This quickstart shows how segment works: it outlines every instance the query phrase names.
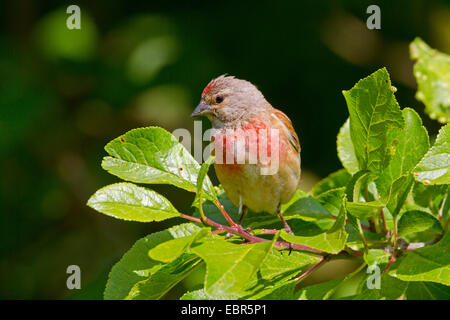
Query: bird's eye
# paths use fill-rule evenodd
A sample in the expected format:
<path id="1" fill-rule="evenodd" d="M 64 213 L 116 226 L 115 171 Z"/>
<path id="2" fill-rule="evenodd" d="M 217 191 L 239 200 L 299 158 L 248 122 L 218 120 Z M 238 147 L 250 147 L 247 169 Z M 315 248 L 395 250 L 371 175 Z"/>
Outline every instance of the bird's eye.
<path id="1" fill-rule="evenodd" d="M 224 97 L 219 95 L 218 97 L 217 95 L 215 99 L 216 103 L 221 103 L 224 99 Z"/>

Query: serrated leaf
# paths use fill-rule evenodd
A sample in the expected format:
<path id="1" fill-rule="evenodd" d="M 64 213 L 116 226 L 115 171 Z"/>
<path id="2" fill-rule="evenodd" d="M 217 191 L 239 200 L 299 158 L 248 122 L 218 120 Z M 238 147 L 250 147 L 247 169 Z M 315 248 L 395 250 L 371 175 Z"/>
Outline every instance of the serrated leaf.
<path id="1" fill-rule="evenodd" d="M 191 223 L 185 223 L 163 231 L 154 233 L 137 241 L 130 250 L 123 255 L 120 261 L 115 264 L 111 270 L 106 286 L 104 294 L 104 299 L 124 299 L 128 294 L 132 287 L 138 282 L 146 279 L 151 274 L 157 271 L 164 264 L 160 262 L 153 260 L 148 257 L 148 251 L 159 244 L 176 238 L 188 236 L 200 230 L 201 228 Z"/>
<path id="2" fill-rule="evenodd" d="M 161 128 L 157 127 L 146 127 L 132 130 L 108 143 L 105 148 L 110 156 L 103 159 L 102 166 L 104 169 L 122 179 L 136 183 L 157 184 L 170 184 L 183 189 L 193 192 L 196 190 L 197 178 L 201 167 L 184 147 L 172 134 Z M 210 179 L 205 177 L 204 188 L 206 194 L 210 194 L 214 191 Z"/>
<path id="3" fill-rule="evenodd" d="M 187 276 L 198 265 L 202 263 L 201 259 L 192 254 L 185 253 L 171 263 L 163 265 L 159 270 L 149 275 L 148 279 L 142 280 L 134 285 L 125 299 L 128 300 L 154 300 L 159 299 L 164 296 L 167 292 Z"/>
<path id="4" fill-rule="evenodd" d="M 380 199 L 387 207 L 392 214 L 396 215 L 400 210 L 413 183 L 412 172 L 413 169 L 427 151 L 429 147 L 429 140 L 427 130 L 422 126 L 422 122 L 418 114 L 413 110 L 409 108 L 405 108 L 402 112 L 405 122 L 405 127 L 403 131 L 393 135 L 398 142 L 396 150 L 388 166 L 382 173 L 380 177 L 375 181 Z"/>
<path id="5" fill-rule="evenodd" d="M 288 234 L 285 230 L 281 230 L 280 236 L 285 240 L 292 243 L 297 244 L 305 245 L 312 248 L 335 254 L 341 251 L 345 246 L 346 240 L 348 236 L 347 232 L 345 231 L 346 211 L 344 207 L 342 207 L 341 211 L 332 227 L 327 231 L 311 237 L 299 236 Z"/>
<path id="6" fill-rule="evenodd" d="M 202 258 L 206 263 L 205 291 L 208 295 L 219 296 L 232 296 L 237 298 L 244 293 L 245 286 L 248 285 L 248 281 L 257 271 L 272 248 L 274 242 L 270 241 L 266 241 L 258 243 L 241 245 L 235 244 L 219 239 L 206 241 L 190 249 Z"/>
<path id="7" fill-rule="evenodd" d="M 400 279 L 406 281 L 428 281 L 440 283 L 449 286 L 450 284 L 450 234 L 448 231 L 438 243 L 411 251 L 402 261 L 396 271 L 396 276 Z"/>
<path id="8" fill-rule="evenodd" d="M 337 137 L 337 150 L 338 156 L 343 166 L 350 174 L 354 174 L 360 170 L 360 168 L 353 144 L 350 134 L 350 118 L 348 118 L 342 127 L 341 127 Z"/>
<path id="9" fill-rule="evenodd" d="M 398 236 L 404 236 L 413 233 L 421 232 L 426 231 L 437 233 L 442 232 L 442 227 L 438 219 L 430 214 L 426 212 L 420 211 L 408 211 L 402 214 L 398 222 Z"/>
<path id="10" fill-rule="evenodd" d="M 418 90 L 416 94 L 416 99 L 423 102 L 426 106 L 425 111 L 429 114 L 430 118 L 435 119 L 442 123 L 449 122 L 450 118 L 450 56 L 431 48 L 420 38 L 416 38 L 410 45 L 410 50 L 411 58 L 417 61 L 414 66 L 414 73 L 418 86 Z"/>
<path id="11" fill-rule="evenodd" d="M 311 192 L 314 197 L 318 196 L 322 193 L 333 189 L 337 189 L 346 186 L 350 180 L 351 176 L 345 169 L 342 169 L 332 173 L 325 178 L 318 182 L 313 188 Z"/>
<path id="12" fill-rule="evenodd" d="M 151 249 L 148 253 L 150 258 L 154 260 L 161 261 L 167 263 L 173 261 L 183 254 L 190 246 L 193 242 L 202 238 L 208 234 L 211 228 L 203 228 L 191 235 L 170 240 L 162 243 L 158 245 Z"/>
<path id="13" fill-rule="evenodd" d="M 87 205 L 92 208 L 102 213 L 119 219 L 143 222 L 160 221 L 179 216 L 179 213 L 166 198 L 151 190 L 128 183 L 119 183 L 110 185 L 98 190 L 88 201 Z"/>
<path id="14" fill-rule="evenodd" d="M 368 170 L 375 175 L 380 175 L 383 170 L 389 163 L 390 157 L 395 149 L 395 145 L 394 141 L 388 139 L 388 132 L 395 130 L 400 130 L 404 127 L 404 123 L 400 108 L 395 98 L 387 70 L 384 68 L 375 72 L 369 76 L 361 80 L 351 89 L 343 92 L 348 108 L 350 116 L 350 134 L 353 144 L 356 156 L 361 170 Z"/>
<path id="15" fill-rule="evenodd" d="M 441 128 L 434 144 L 414 169 L 415 173 L 415 179 L 425 184 L 450 184 L 450 123 Z"/>

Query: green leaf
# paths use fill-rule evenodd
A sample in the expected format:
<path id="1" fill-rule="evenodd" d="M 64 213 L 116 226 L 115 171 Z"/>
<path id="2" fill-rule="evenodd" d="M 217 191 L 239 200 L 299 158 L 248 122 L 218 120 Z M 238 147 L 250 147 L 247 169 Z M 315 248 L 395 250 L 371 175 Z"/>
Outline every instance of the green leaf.
<path id="1" fill-rule="evenodd" d="M 380 211 L 383 207 L 383 204 L 379 201 L 372 201 L 368 202 L 347 202 L 346 205 L 348 213 L 355 217 L 359 219 L 366 219 L 380 213 Z"/>
<path id="2" fill-rule="evenodd" d="M 196 190 L 197 178 L 199 174 L 200 166 L 191 155 L 175 137 L 164 129 L 157 127 L 146 127 L 132 130 L 108 143 L 105 149 L 111 157 L 105 157 L 102 163 L 102 167 L 109 172 L 125 180 L 137 183 L 156 184 L 170 184 L 183 189 L 193 192 Z M 206 176 L 204 184 L 204 189 L 207 195 L 213 194 L 213 187 L 211 181 Z"/>
<path id="3" fill-rule="evenodd" d="M 429 208 L 430 212 L 436 215 L 440 209 L 441 206 L 447 193 L 446 193 L 448 186 L 446 185 L 425 185 L 419 182 L 415 182 L 412 190 L 412 194 L 415 204 L 416 204 L 424 208 Z"/>
<path id="4" fill-rule="evenodd" d="M 344 278 L 340 278 L 342 279 L 337 279 L 324 282 L 306 287 L 300 290 L 297 294 L 299 300 L 326 300 L 330 299 L 335 292 L 338 286 L 343 282 Z"/>
<path id="5" fill-rule="evenodd" d="M 380 285 L 380 289 L 375 288 L 369 288 L 367 281 L 363 281 L 361 284 L 361 292 L 352 299 L 357 300 L 395 300 L 404 298 L 404 296 L 408 287 L 408 283 L 400 280 L 388 274 L 381 274 L 381 278 L 379 280 Z M 374 274 L 371 274 L 367 277 L 374 277 Z"/>
<path id="6" fill-rule="evenodd" d="M 434 144 L 430 150 L 425 155 L 415 168 L 414 174 L 416 179 L 417 180 L 425 184 L 450 184 L 450 123 L 441 128 Z"/>
<path id="7" fill-rule="evenodd" d="M 299 236 L 292 235 L 288 234 L 285 230 L 281 230 L 280 236 L 285 240 L 292 243 L 297 244 L 305 245 L 309 247 L 321 250 L 325 252 L 336 254 L 344 248 L 348 235 L 345 230 L 346 213 L 344 206 L 343 206 L 333 226 L 327 231 L 311 237 Z"/>
<path id="8" fill-rule="evenodd" d="M 388 132 L 402 129 L 404 125 L 403 118 L 398 104 L 395 98 L 387 70 L 384 68 L 375 72 L 369 76 L 359 81 L 351 90 L 343 92 L 348 108 L 350 116 L 350 133 L 359 167 L 363 170 L 368 170 L 378 176 L 388 164 L 391 156 L 395 147 L 394 141 L 388 139 Z"/>
<path id="9" fill-rule="evenodd" d="M 163 263 L 153 260 L 148 257 L 148 251 L 158 245 L 165 242 L 176 238 L 189 236 L 199 231 L 201 228 L 191 223 L 185 223 L 160 232 L 154 233 L 137 241 L 129 251 L 123 255 L 120 261 L 113 266 L 109 275 L 104 294 L 104 299 L 124 299 L 128 294 L 132 287 L 138 282 L 147 279 L 149 275 L 155 272 L 164 265 Z"/>
<path id="10" fill-rule="evenodd" d="M 371 249 L 364 253 L 364 259 L 368 266 L 373 266 L 371 265 L 376 264 L 379 266 L 388 263 L 390 256 L 390 254 L 383 250 L 379 249 Z"/>
<path id="11" fill-rule="evenodd" d="M 339 213 L 341 209 L 342 205 L 342 199 L 345 194 L 345 187 L 341 188 L 339 188 L 326 191 L 317 196 L 316 195 L 316 200 L 328 211 L 336 217 Z"/>
<path id="12" fill-rule="evenodd" d="M 217 296 L 230 296 L 236 298 L 245 293 L 244 289 L 248 282 L 260 267 L 273 246 L 273 241 L 266 241 L 258 243 L 238 245 L 219 239 L 205 241 L 190 249 L 195 253 L 201 257 L 206 263 L 205 291 L 208 295 Z"/>
<path id="13" fill-rule="evenodd" d="M 87 205 L 92 208 L 102 213 L 119 219 L 143 222 L 160 221 L 179 216 L 179 213 L 166 198 L 155 192 L 135 185 L 130 183 L 118 183 L 110 185 L 98 190 L 88 201 Z"/>
<path id="14" fill-rule="evenodd" d="M 292 251 L 289 255 L 279 250 L 272 249 L 262 264 L 260 269 L 246 287 L 246 295 L 240 298 L 249 300 L 260 299 L 280 300 L 282 299 L 291 300 L 295 298 L 293 290 L 296 285 L 295 277 L 312 264 L 316 264 L 320 261 L 320 257 L 296 251 Z"/>
<path id="15" fill-rule="evenodd" d="M 233 298 L 231 297 L 226 295 L 218 296 L 220 295 L 215 295 L 215 296 L 207 294 L 204 288 L 196 290 L 192 291 L 191 291 L 184 294 L 180 299 L 181 300 L 230 300 Z"/>
<path id="16" fill-rule="evenodd" d="M 409 282 L 408 287 L 406 291 L 406 295 L 407 299 L 414 300 L 450 300 L 450 288 L 441 284 L 437 283 L 427 282 Z"/>
<path id="17" fill-rule="evenodd" d="M 319 262 L 321 257 L 296 251 L 293 251 L 288 255 L 280 251 L 273 248 L 267 256 L 260 269 L 260 273 L 262 278 L 267 280 L 268 279 L 278 278 L 281 276 L 289 278 L 297 274 L 306 267 Z"/>
<path id="18" fill-rule="evenodd" d="M 361 189 L 371 181 L 372 177 L 370 171 L 366 170 L 361 170 L 352 176 L 352 177 L 347 185 L 346 190 L 346 195 L 349 202 L 358 202 L 360 199 Z"/>
<path id="19" fill-rule="evenodd" d="M 332 173 L 323 179 L 314 186 L 311 192 L 314 197 L 319 195 L 324 192 L 334 189 L 345 187 L 348 183 L 351 177 L 351 175 L 344 169 L 342 169 Z"/>
<path id="20" fill-rule="evenodd" d="M 405 200 L 413 182 L 413 179 L 411 174 L 413 169 L 427 151 L 429 147 L 429 140 L 427 130 L 422 126 L 422 122 L 418 114 L 410 108 L 406 108 L 402 111 L 405 122 L 405 129 L 401 132 L 395 134 L 394 138 L 398 142 L 396 150 L 388 166 L 382 173 L 380 177 L 375 181 L 381 200 L 387 207 L 392 214 L 396 215 L 399 211 Z"/>
<path id="21" fill-rule="evenodd" d="M 438 219 L 430 214 L 426 212 L 420 211 L 408 211 L 402 214 L 398 222 L 398 232 L 399 236 L 404 236 L 413 233 L 421 232 L 426 231 L 437 233 L 442 233 L 442 227 Z"/>
<path id="22" fill-rule="evenodd" d="M 350 118 L 348 118 L 340 130 L 337 137 L 337 148 L 338 156 L 343 166 L 350 174 L 354 174 L 360 170 L 360 168 L 353 144 L 350 134 Z"/>
<path id="23" fill-rule="evenodd" d="M 426 107 L 425 111 L 429 114 L 430 118 L 435 119 L 442 123 L 449 122 L 450 118 L 450 56 L 431 48 L 420 38 L 416 38 L 410 45 L 410 50 L 411 58 L 417 61 L 414 67 L 414 73 L 418 86 L 418 90 L 416 94 L 416 99 L 423 102 Z"/>
<path id="24" fill-rule="evenodd" d="M 324 300 L 335 299 L 335 297 L 342 288 L 342 287 L 351 283 L 358 285 L 361 272 L 361 270 L 365 265 L 365 263 L 349 274 L 343 278 L 336 279 L 308 286 L 301 289 L 296 294 L 298 300 Z M 349 296 L 346 293 L 345 296 Z"/>
<path id="25" fill-rule="evenodd" d="M 441 283 L 448 286 L 450 285 L 450 234 L 448 231 L 438 243 L 411 251 L 402 261 L 396 271 L 396 276 L 400 279 L 406 281 L 427 281 Z"/>
<path id="26" fill-rule="evenodd" d="M 192 254 L 185 253 L 174 261 L 161 267 L 161 268 L 154 273 L 150 274 L 148 279 L 143 280 L 135 284 L 130 291 L 125 300 L 154 300 L 159 299 L 164 296 L 167 292 L 192 272 L 196 266 L 202 263 L 201 259 Z"/>
<path id="27" fill-rule="evenodd" d="M 178 238 L 164 242 L 151 249 L 148 253 L 151 259 L 168 263 L 173 261 L 183 254 L 191 245 L 193 242 L 202 238 L 208 234 L 211 228 L 203 228 L 190 236 L 182 237 Z"/>
<path id="28" fill-rule="evenodd" d="M 348 213 L 348 219 L 353 229 L 359 233 L 359 236 L 364 243 L 365 240 L 364 232 L 361 225 L 359 217 L 355 216 L 349 211 L 348 212 L 347 204 L 350 203 L 350 206 L 353 213 L 361 217 L 367 218 L 367 211 L 371 214 L 373 213 L 373 209 L 379 205 L 377 202 L 372 203 L 368 203 L 368 205 L 358 204 L 361 199 L 361 190 L 364 186 L 368 186 L 373 178 L 373 176 L 370 171 L 366 170 L 361 170 L 353 175 L 348 184 L 346 188 L 345 209 Z"/>
<path id="29" fill-rule="evenodd" d="M 450 292 L 449 287 L 438 283 L 426 282 L 411 282 L 403 281 L 394 277 L 390 274 L 381 274 L 380 283 L 380 289 L 374 288 L 370 289 L 367 285 L 367 277 L 361 284 L 361 288 L 360 293 L 353 298 L 356 300 L 393 300 L 398 299 L 421 300 L 446 300 L 450 299 Z M 373 276 L 375 274 L 370 274 L 366 277 Z"/>
<path id="30" fill-rule="evenodd" d="M 324 208 L 312 197 L 310 195 L 299 189 L 298 189 L 294 195 L 288 203 L 282 205 L 282 212 L 286 219 L 290 216 L 294 217 L 310 218 L 317 219 L 330 218 L 330 213 Z"/>

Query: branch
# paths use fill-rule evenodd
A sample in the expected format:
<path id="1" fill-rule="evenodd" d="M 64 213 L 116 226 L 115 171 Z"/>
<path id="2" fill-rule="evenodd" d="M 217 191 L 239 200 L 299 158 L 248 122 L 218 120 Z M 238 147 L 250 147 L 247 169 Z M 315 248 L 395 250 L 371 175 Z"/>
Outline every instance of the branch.
<path id="1" fill-rule="evenodd" d="M 233 227 L 225 226 L 205 217 L 205 222 L 210 226 L 217 228 L 218 229 L 212 232 L 219 233 L 225 231 L 241 236 L 246 239 L 250 243 L 256 243 L 264 241 L 270 241 L 270 240 L 251 235 L 246 231 L 239 225 L 235 224 L 237 226 Z M 285 241 L 277 241 L 273 245 L 278 249 L 289 249 L 303 251 L 307 251 L 308 253 L 319 254 L 326 254 L 321 250 L 315 249 L 307 246 L 289 243 Z M 202 219 L 196 218 L 185 214 L 181 214 L 181 217 L 191 221 L 203 224 Z"/>

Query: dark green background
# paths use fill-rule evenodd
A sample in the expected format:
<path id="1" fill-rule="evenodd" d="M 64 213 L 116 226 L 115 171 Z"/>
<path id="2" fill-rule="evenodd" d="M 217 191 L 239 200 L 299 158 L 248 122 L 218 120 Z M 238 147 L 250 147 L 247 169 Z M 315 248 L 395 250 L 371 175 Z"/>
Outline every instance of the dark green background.
<path id="1" fill-rule="evenodd" d="M 423 105 L 414 99 L 415 85 L 407 46 L 417 35 L 442 52 L 450 52 L 450 7 L 448 1 L 257 1 L 190 1 L 167 4 L 162 1 L 70 1 L 2 1 L 0 8 L 1 25 L 0 48 L 0 298 L 20 299 L 77 298 L 101 298 L 110 268 L 137 239 L 178 221 L 147 224 L 119 221 L 97 213 L 84 204 L 98 188 L 119 180 L 100 169 L 100 161 L 105 154 L 103 147 L 109 141 L 132 128 L 158 124 L 170 131 L 179 128 L 193 128 L 189 115 L 198 102 L 202 89 L 212 78 L 225 73 L 249 80 L 258 86 L 271 104 L 287 113 L 292 120 L 301 140 L 305 187 L 340 167 L 336 152 L 336 134 L 348 115 L 342 91 L 377 69 L 386 65 L 398 90 L 396 94 L 401 107 L 412 107 L 420 113 L 431 134 L 435 134 L 439 126 L 423 114 Z M 166 195 L 180 211 L 190 212 L 191 195 L 171 187 L 155 186 L 156 190 Z M 80 265 L 82 272 L 82 290 L 69 291 L 66 287 L 66 267 L 72 264 Z M 65 9 L 70 3 L 81 6 L 81 30 L 67 30 Z M 368 4 L 378 4 L 381 8 L 381 30 L 367 30 L 365 23 Z"/>

